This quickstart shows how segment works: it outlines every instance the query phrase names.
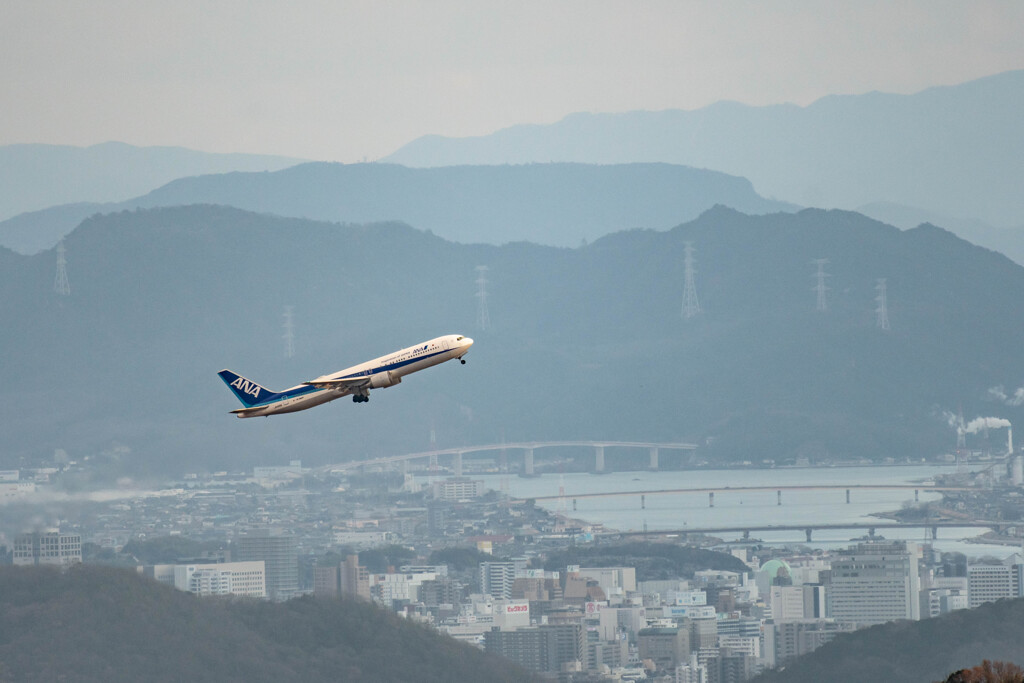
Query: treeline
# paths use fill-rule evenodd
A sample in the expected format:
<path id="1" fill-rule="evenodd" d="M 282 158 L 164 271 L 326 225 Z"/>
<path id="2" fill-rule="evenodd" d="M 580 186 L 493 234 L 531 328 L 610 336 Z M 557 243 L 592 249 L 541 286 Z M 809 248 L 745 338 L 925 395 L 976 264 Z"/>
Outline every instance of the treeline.
<path id="1" fill-rule="evenodd" d="M 238 599 L 202 598 L 161 585 L 132 571 L 80 564 L 63 573 L 51 568 L 0 566 L 0 681 L 51 680 L 76 681 L 339 681 L 515 681 L 530 680 L 530 674 L 506 662 L 367 603 L 302 597 L 283 603 Z"/>
<path id="2" fill-rule="evenodd" d="M 748 567 L 736 557 L 725 553 L 677 545 L 653 543 L 636 542 L 624 544 L 577 547 L 549 553 L 543 567 L 548 571 L 564 570 L 567 565 L 577 565 L 595 567 L 628 566 L 636 567 L 636 580 L 659 580 L 693 576 L 696 571 L 709 569 L 742 572 L 748 571 Z"/>

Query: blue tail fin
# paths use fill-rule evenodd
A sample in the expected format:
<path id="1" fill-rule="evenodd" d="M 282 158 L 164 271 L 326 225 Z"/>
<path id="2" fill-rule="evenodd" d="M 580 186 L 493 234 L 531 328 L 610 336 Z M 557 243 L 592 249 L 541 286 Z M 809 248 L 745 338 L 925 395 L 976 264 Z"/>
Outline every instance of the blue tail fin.
<path id="1" fill-rule="evenodd" d="M 217 373 L 228 386 L 239 400 L 247 407 L 251 407 L 255 405 L 260 404 L 272 397 L 275 393 L 258 384 L 236 374 L 229 370 L 225 369 Z"/>

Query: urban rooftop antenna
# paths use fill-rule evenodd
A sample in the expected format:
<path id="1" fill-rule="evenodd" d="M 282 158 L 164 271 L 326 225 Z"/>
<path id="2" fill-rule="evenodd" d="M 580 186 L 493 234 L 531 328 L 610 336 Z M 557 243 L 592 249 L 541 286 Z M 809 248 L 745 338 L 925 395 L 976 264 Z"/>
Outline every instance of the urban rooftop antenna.
<path id="1" fill-rule="evenodd" d="M 695 281 L 695 260 L 693 256 L 694 250 L 692 242 L 688 241 L 684 243 L 685 247 L 684 263 L 685 279 L 682 307 L 682 315 L 684 319 L 689 319 L 702 312 L 697 295 Z"/>
<path id="2" fill-rule="evenodd" d="M 294 306 L 289 305 L 284 307 L 284 333 L 283 338 L 285 342 L 285 358 L 291 358 L 295 356 L 293 314 Z"/>
<path id="3" fill-rule="evenodd" d="M 825 265 L 829 263 L 829 259 L 816 259 L 811 262 L 817 265 L 817 271 L 815 275 L 817 282 L 815 288 L 817 295 L 816 310 L 820 312 L 827 311 L 827 297 L 826 293 L 828 288 L 825 284 L 825 278 L 831 276 L 823 270 Z"/>
<path id="4" fill-rule="evenodd" d="M 54 285 L 54 290 L 57 294 L 65 296 L 70 295 L 70 286 L 66 271 L 66 251 L 63 238 L 57 245 L 57 270 Z"/>
<path id="5" fill-rule="evenodd" d="M 487 273 L 489 269 L 486 265 L 480 265 L 475 268 L 477 275 L 476 283 L 478 287 L 476 295 L 478 299 L 477 320 L 477 327 L 479 330 L 486 331 L 490 329 L 491 325 L 487 303 Z"/>
<path id="6" fill-rule="evenodd" d="M 886 278 L 880 278 L 875 281 L 877 283 L 875 288 L 878 293 L 875 299 L 877 304 L 876 311 L 876 327 L 886 331 L 890 329 L 887 307 L 887 299 Z"/>

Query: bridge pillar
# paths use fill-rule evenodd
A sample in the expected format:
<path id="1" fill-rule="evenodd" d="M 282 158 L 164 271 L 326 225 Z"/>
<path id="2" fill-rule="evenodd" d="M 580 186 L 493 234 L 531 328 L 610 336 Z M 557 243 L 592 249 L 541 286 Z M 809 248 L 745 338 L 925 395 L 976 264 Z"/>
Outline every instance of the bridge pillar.
<path id="1" fill-rule="evenodd" d="M 749 540 L 750 536 L 750 531 L 748 530 L 744 530 L 743 533 L 743 539 L 745 540 Z"/>
<path id="2" fill-rule="evenodd" d="M 656 447 L 652 447 L 650 450 L 650 469 L 656 472 L 659 468 L 659 449 Z"/>
<path id="3" fill-rule="evenodd" d="M 525 450 L 524 469 L 524 476 L 534 476 L 534 452 L 533 448 L 528 448 Z"/>
<path id="4" fill-rule="evenodd" d="M 641 495 L 641 509 L 645 509 L 645 495 Z"/>
<path id="5" fill-rule="evenodd" d="M 454 475 L 457 477 L 463 477 L 463 453 L 459 451 L 455 453 L 454 462 Z"/>
<path id="6" fill-rule="evenodd" d="M 604 446 L 596 446 L 595 449 L 596 453 L 595 472 L 599 473 L 603 473 L 605 471 L 604 450 Z"/>
<path id="7" fill-rule="evenodd" d="M 870 528 L 869 527 L 868 532 L 869 537 L 874 538 L 876 533 L 876 529 L 874 528 Z"/>
<path id="8" fill-rule="evenodd" d="M 915 488 L 914 494 L 914 498 L 915 502 L 919 502 L 919 490 L 916 490 Z"/>
<path id="9" fill-rule="evenodd" d="M 849 504 L 850 504 L 850 489 L 846 489 L 846 503 Z"/>
<path id="10" fill-rule="evenodd" d="M 714 492 L 709 492 L 709 507 L 713 508 L 714 506 Z"/>
<path id="11" fill-rule="evenodd" d="M 572 508 L 574 512 L 577 510 L 577 499 L 574 498 L 572 501 Z"/>
<path id="12" fill-rule="evenodd" d="M 812 543 L 812 529 L 810 528 L 806 528 L 805 530 L 806 538 L 806 542 L 810 543 L 811 541 Z"/>
<path id="13" fill-rule="evenodd" d="M 932 541 L 937 540 L 937 536 L 938 526 L 932 526 L 931 530 L 932 534 Z"/>
<path id="14" fill-rule="evenodd" d="M 437 454 L 433 454 L 429 456 L 429 471 L 432 476 L 437 474 L 438 467 L 438 458 Z"/>
<path id="15" fill-rule="evenodd" d="M 782 491 L 778 489 L 777 494 L 777 505 L 780 506 L 782 505 Z"/>

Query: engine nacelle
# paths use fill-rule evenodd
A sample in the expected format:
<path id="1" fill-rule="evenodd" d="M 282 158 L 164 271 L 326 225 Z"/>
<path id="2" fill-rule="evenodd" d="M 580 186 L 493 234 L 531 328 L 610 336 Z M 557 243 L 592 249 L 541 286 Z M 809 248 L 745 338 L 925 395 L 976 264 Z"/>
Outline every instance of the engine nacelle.
<path id="1" fill-rule="evenodd" d="M 384 372 L 375 374 L 371 377 L 370 388 L 374 389 L 391 387 L 401 382 L 401 377 L 392 371 L 386 371 Z"/>

